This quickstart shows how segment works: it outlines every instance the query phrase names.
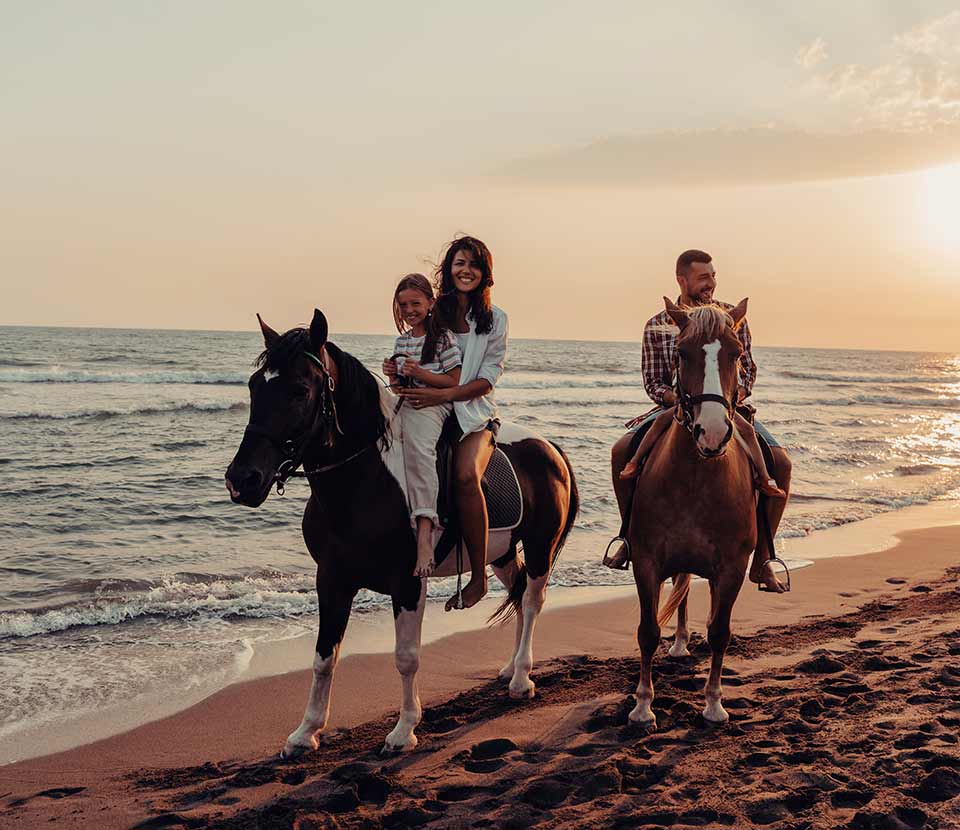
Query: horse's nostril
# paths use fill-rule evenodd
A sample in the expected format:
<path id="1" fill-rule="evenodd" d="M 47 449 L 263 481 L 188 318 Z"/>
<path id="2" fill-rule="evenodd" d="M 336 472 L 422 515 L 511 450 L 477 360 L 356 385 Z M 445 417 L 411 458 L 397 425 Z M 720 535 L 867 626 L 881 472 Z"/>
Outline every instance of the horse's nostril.
<path id="1" fill-rule="evenodd" d="M 262 481 L 262 477 L 258 470 L 247 470 L 240 475 L 238 480 L 234 481 L 237 491 L 255 491 L 260 488 Z"/>

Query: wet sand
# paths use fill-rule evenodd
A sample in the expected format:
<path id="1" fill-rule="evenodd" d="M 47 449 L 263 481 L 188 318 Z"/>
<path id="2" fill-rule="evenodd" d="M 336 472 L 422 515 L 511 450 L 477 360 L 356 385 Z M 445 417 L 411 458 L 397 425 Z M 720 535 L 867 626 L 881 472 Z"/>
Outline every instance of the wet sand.
<path id="1" fill-rule="evenodd" d="M 896 828 L 960 826 L 960 570 L 960 526 L 904 532 L 898 545 L 886 551 L 821 561 L 794 574 L 794 592 L 776 597 L 744 587 L 734 612 L 734 639 L 726 662 L 725 701 L 732 721 L 716 729 L 699 716 L 709 650 L 695 635 L 690 659 L 673 660 L 661 649 L 655 667 L 657 729 L 651 733 L 629 725 L 626 716 L 638 675 L 636 596 L 544 612 L 535 639 L 537 698 L 512 702 L 494 676 L 513 646 L 513 626 L 458 633 L 425 646 L 419 675 L 425 711 L 418 750 L 395 758 L 376 754 L 395 717 L 400 687 L 390 654 L 353 655 L 340 663 L 334 687 L 329 739 L 319 751 L 292 763 L 277 763 L 275 754 L 300 719 L 311 677 L 304 670 L 230 686 L 183 712 L 75 749 L 0 767 L 0 826 L 147 827 L 672 827 Z M 691 629 L 704 631 L 705 585 L 695 584 L 691 596 Z"/>

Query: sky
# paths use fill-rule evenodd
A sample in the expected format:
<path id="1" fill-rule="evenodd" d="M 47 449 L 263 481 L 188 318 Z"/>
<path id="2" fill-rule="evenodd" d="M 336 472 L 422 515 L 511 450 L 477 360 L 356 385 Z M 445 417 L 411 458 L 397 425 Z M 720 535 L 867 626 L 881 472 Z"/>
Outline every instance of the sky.
<path id="1" fill-rule="evenodd" d="M 960 2 L 879 0 L 624 2 L 353 3 L 208 1 L 156 3 L 109 0 L 31 4 L 0 1 L 0 324 L 248 329 L 259 312 L 278 330 L 304 322 L 319 305 L 337 332 L 390 333 L 392 288 L 409 271 L 429 272 L 454 234 L 468 232 L 485 240 L 495 255 L 494 302 L 508 312 L 513 337 L 636 340 L 665 295 L 676 295 L 673 262 L 689 246 L 711 251 L 719 274 L 718 296 L 732 302 L 749 295 L 751 327 L 758 345 L 955 350 L 960 286 Z"/>

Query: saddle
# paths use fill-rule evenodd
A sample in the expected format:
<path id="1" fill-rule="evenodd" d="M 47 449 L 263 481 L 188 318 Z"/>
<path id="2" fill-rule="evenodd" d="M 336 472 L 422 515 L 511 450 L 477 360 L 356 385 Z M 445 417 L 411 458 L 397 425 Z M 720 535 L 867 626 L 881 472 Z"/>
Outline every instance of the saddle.
<path id="1" fill-rule="evenodd" d="M 481 481 L 481 487 L 486 502 L 489 524 L 489 532 L 511 530 L 519 525 L 523 516 L 523 504 L 519 481 L 512 463 L 502 449 L 496 446 Z M 460 524 L 454 489 L 453 462 L 454 451 L 462 435 L 456 416 L 451 414 L 446 421 L 437 444 L 437 469 L 439 485 L 438 508 L 439 523 L 444 528 L 435 548 L 435 561 L 438 565 L 453 549 L 461 537 Z"/>

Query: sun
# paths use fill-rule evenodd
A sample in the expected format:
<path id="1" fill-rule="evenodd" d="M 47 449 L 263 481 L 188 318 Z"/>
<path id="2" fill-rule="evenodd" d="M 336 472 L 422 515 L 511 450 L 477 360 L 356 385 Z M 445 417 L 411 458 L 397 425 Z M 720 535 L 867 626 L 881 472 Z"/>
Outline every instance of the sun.
<path id="1" fill-rule="evenodd" d="M 930 169 L 920 174 L 918 186 L 918 219 L 925 237 L 930 244 L 948 252 L 960 254 L 960 163 L 948 166 Z"/>

